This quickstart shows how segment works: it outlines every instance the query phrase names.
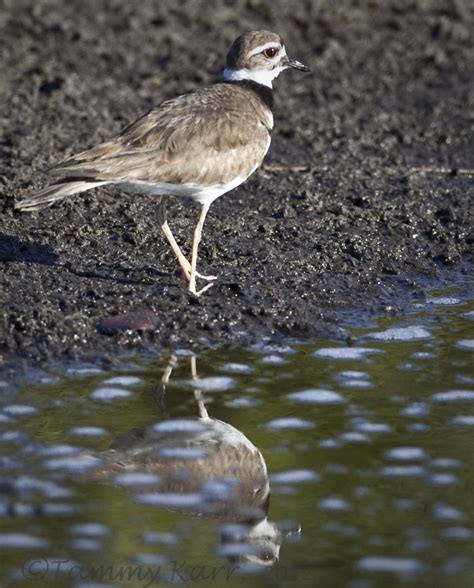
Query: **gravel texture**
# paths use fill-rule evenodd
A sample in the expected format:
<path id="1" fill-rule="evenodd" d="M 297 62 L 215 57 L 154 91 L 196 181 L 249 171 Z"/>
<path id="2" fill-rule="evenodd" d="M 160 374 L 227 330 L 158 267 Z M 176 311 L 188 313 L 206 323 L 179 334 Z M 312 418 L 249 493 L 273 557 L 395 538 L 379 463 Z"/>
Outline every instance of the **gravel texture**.
<path id="1" fill-rule="evenodd" d="M 470 0 L 298 1 L 115 0 L 49 1 L 4 0 L 0 7 L 0 100 L 0 361 L 45 363 L 53 359 L 109 357 L 128 349 L 242 344 L 263 338 L 309 337 L 324 333 L 337 334 L 342 309 L 377 310 L 419 291 L 420 278 L 437 278 L 453 268 L 469 268 L 474 188 L 473 111 L 473 48 L 474 6 Z M 275 127 L 272 146 L 264 166 L 242 186 L 215 202 L 209 214 L 200 251 L 199 271 L 220 274 L 220 281 L 198 300 L 188 295 L 175 260 L 158 228 L 156 198 L 128 195 L 107 188 L 85 193 L 39 213 L 14 212 L 13 202 L 48 181 L 44 170 L 64 157 L 112 136 L 159 101 L 218 80 L 230 42 L 242 31 L 258 28 L 274 29 L 284 37 L 289 54 L 311 66 L 312 74 L 285 71 L 275 83 Z M 199 208 L 176 199 L 169 210 L 170 224 L 182 246 L 188 250 Z M 139 310 L 138 323 L 153 325 L 142 333 L 126 331 L 110 335 L 101 320 L 122 313 L 129 319 Z"/>

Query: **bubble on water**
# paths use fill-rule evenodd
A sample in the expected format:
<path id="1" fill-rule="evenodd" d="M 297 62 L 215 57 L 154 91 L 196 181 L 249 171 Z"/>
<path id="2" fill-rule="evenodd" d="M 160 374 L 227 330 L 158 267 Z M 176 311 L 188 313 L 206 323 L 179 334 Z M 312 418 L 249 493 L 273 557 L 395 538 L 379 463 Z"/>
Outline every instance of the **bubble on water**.
<path id="1" fill-rule="evenodd" d="M 446 296 L 434 297 L 429 296 L 425 299 L 427 304 L 431 304 L 445 306 L 449 306 L 458 305 L 462 303 L 461 299 L 454 297 L 450 296 Z"/>
<path id="2" fill-rule="evenodd" d="M 455 381 L 460 384 L 465 385 L 474 385 L 474 376 L 470 376 L 462 374 L 457 374 L 455 377 Z"/>
<path id="3" fill-rule="evenodd" d="M 450 390 L 452 391 L 440 392 L 436 393 L 431 396 L 431 399 L 436 402 L 444 402 L 448 403 L 453 402 L 470 402 L 474 401 L 474 391 L 468 390 Z"/>
<path id="4" fill-rule="evenodd" d="M 430 466 L 433 468 L 452 469 L 461 467 L 462 463 L 458 460 L 453 458 L 437 458 L 430 461 Z"/>
<path id="5" fill-rule="evenodd" d="M 226 480 L 208 480 L 204 482 L 201 488 L 201 492 L 206 499 L 215 502 L 219 502 L 231 500 L 235 495 L 235 491 L 238 481 L 234 479 L 228 479 Z"/>
<path id="6" fill-rule="evenodd" d="M 294 484 L 310 482 L 316 482 L 320 480 L 320 475 L 313 470 L 297 469 L 280 472 L 270 475 L 269 478 L 272 483 L 283 484 Z"/>
<path id="7" fill-rule="evenodd" d="M 289 417 L 285 418 L 281 418 L 275 419 L 266 423 L 266 427 L 275 431 L 278 431 L 290 429 L 310 429 L 314 427 L 314 423 L 310 421 L 306 420 L 296 417 Z"/>
<path id="8" fill-rule="evenodd" d="M 460 340 L 456 343 L 456 347 L 461 349 L 470 350 L 474 350 L 474 339 L 462 339 L 464 340 Z"/>
<path id="9" fill-rule="evenodd" d="M 383 331 L 369 334 L 368 337 L 379 341 L 395 341 L 399 342 L 424 340 L 433 338 L 431 334 L 425 327 L 417 325 L 405 327 L 390 328 Z"/>
<path id="10" fill-rule="evenodd" d="M 404 466 L 386 466 L 381 469 L 381 475 L 387 477 L 415 477 L 424 476 L 426 472 L 425 468 L 421 466 L 417 465 L 406 465 Z"/>
<path id="11" fill-rule="evenodd" d="M 450 419 L 449 422 L 450 425 L 457 426 L 474 427 L 474 415 L 460 415 Z"/>
<path id="12" fill-rule="evenodd" d="M 64 516 L 69 516 L 79 511 L 79 507 L 77 505 L 66 503 L 43 503 L 41 506 L 41 515 L 50 515 L 55 517 Z"/>
<path id="13" fill-rule="evenodd" d="M 354 443 L 358 443 L 365 442 L 369 441 L 369 437 L 366 435 L 360 432 L 354 431 L 350 431 L 348 432 L 342 433 L 339 437 L 340 440 L 344 442 Z"/>
<path id="14" fill-rule="evenodd" d="M 340 497 L 333 496 L 322 499 L 318 502 L 318 507 L 322 510 L 331 511 L 335 512 L 336 511 L 348 511 L 351 507 L 347 501 Z"/>
<path id="15" fill-rule="evenodd" d="M 1 469 L 2 468 L 7 469 L 18 470 L 23 469 L 24 465 L 20 462 L 20 460 L 16 458 L 9 455 L 0 455 L 0 471 Z"/>
<path id="16" fill-rule="evenodd" d="M 125 472 L 116 475 L 113 479 L 113 483 L 121 486 L 128 487 L 151 485 L 151 484 L 155 485 L 160 482 L 160 477 L 156 474 L 145 472 Z"/>
<path id="17" fill-rule="evenodd" d="M 177 460 L 193 460 L 204 459 L 208 457 L 208 452 L 202 449 L 195 447 L 163 447 L 158 450 L 159 455 L 164 458 L 172 459 Z"/>
<path id="18" fill-rule="evenodd" d="M 386 459 L 401 461 L 420 461 L 426 459 L 428 456 L 425 451 L 421 448 L 417 447 L 397 447 L 387 451 L 385 454 Z"/>
<path id="19" fill-rule="evenodd" d="M 415 364 L 408 362 L 397 365 L 397 367 L 400 371 L 418 371 L 422 368 L 421 367 Z"/>
<path id="20" fill-rule="evenodd" d="M 55 445 L 50 445 L 40 448 L 36 451 L 37 455 L 44 457 L 63 457 L 75 455 L 84 450 L 80 447 L 67 444 L 57 444 Z"/>
<path id="21" fill-rule="evenodd" d="M 448 527 L 442 530 L 441 537 L 445 539 L 452 539 L 462 541 L 468 541 L 474 538 L 474 533 L 471 529 L 464 527 L 458 526 L 453 527 Z"/>
<path id="22" fill-rule="evenodd" d="M 236 383 L 234 379 L 228 376 L 213 376 L 215 377 L 200 378 L 189 380 L 188 384 L 194 388 L 198 389 L 204 392 L 217 392 L 226 391 L 234 388 L 235 384 Z"/>
<path id="23" fill-rule="evenodd" d="M 50 386 L 55 385 L 59 382 L 59 377 L 55 375 L 48 373 L 38 369 L 26 369 L 26 377 L 29 383 L 44 385 Z"/>
<path id="24" fill-rule="evenodd" d="M 347 379 L 348 380 L 342 380 L 340 384 L 340 386 L 347 388 L 362 389 L 369 389 L 374 387 L 372 383 L 371 382 L 366 380 L 356 379 L 351 380 Z"/>
<path id="25" fill-rule="evenodd" d="M 171 419 L 169 420 L 162 421 L 152 426 L 152 431 L 159 434 L 196 434 L 203 433 L 209 430 L 208 427 L 203 424 L 196 419 Z"/>
<path id="26" fill-rule="evenodd" d="M 69 434 L 70 436 L 87 437 L 98 437 L 108 435 L 108 431 L 102 427 L 92 426 L 82 426 L 80 427 L 74 427 L 70 429 Z"/>
<path id="27" fill-rule="evenodd" d="M 7 506 L 7 504 L 3 502 L 0 502 L 0 517 L 13 517 L 11 516 L 20 517 L 34 517 L 38 516 L 38 506 L 30 504 L 17 502 L 11 503 Z"/>
<path id="28" fill-rule="evenodd" d="M 286 360 L 282 357 L 278 355 L 272 354 L 271 355 L 267 355 L 262 358 L 259 363 L 266 365 L 282 365 L 286 363 Z"/>
<path id="29" fill-rule="evenodd" d="M 49 546 L 49 541 L 43 538 L 38 537 L 28 534 L 11 532 L 13 533 L 0 533 L 0 548 L 5 549 L 11 548 L 12 549 L 31 549 L 44 548 Z"/>
<path id="30" fill-rule="evenodd" d="M 24 492 L 28 493 L 32 492 L 41 492 L 47 499 L 68 498 L 74 495 L 74 492 L 70 489 L 63 488 L 54 482 L 49 480 L 44 480 L 30 476 L 20 476 L 15 479 L 14 484 L 16 490 L 20 492 Z"/>
<path id="31" fill-rule="evenodd" d="M 145 553 L 141 554 L 137 554 L 132 558 L 133 562 L 142 566 L 154 566 L 158 567 L 165 565 L 170 559 L 166 556 L 161 554 L 155 553 Z"/>
<path id="32" fill-rule="evenodd" d="M 322 359 L 341 360 L 363 360 L 370 355 L 383 353 L 383 350 L 371 348 L 355 347 L 337 347 L 333 348 L 322 348 L 314 352 L 313 356 Z"/>
<path id="33" fill-rule="evenodd" d="M 12 392 L 14 388 L 11 382 L 9 382 L 5 380 L 0 380 L 0 393 L 7 393 Z"/>
<path id="34" fill-rule="evenodd" d="M 292 393 L 287 395 L 288 399 L 294 402 L 306 404 L 339 404 L 346 401 L 342 395 L 334 391 L 323 389 L 309 389 L 303 391 Z"/>
<path id="35" fill-rule="evenodd" d="M 474 319 L 474 310 L 466 312 L 462 314 L 462 316 L 469 319 Z"/>
<path id="36" fill-rule="evenodd" d="M 245 397 L 238 397 L 240 398 L 235 398 L 225 403 L 226 406 L 233 408 L 252 408 L 260 405 L 261 401 L 255 398 Z"/>
<path id="37" fill-rule="evenodd" d="M 444 503 L 435 503 L 433 510 L 433 515 L 435 519 L 445 521 L 460 521 L 465 518 L 464 514 L 456 508 L 448 504 Z"/>
<path id="38" fill-rule="evenodd" d="M 361 558 L 358 562 L 358 569 L 369 572 L 391 572 L 405 574 L 413 574 L 422 572 L 425 568 L 424 564 L 418 560 L 409 558 L 392 557 L 382 556 L 369 556 Z"/>
<path id="39" fill-rule="evenodd" d="M 318 442 L 318 446 L 322 448 L 338 448 L 342 447 L 342 444 L 340 440 L 336 439 L 332 439 L 328 438 L 329 439 L 322 439 Z"/>
<path id="40" fill-rule="evenodd" d="M 370 380 L 370 376 L 367 372 L 355 370 L 345 370 L 336 374 L 336 379 L 341 380 Z"/>
<path id="41" fill-rule="evenodd" d="M 248 374 L 254 372 L 253 368 L 249 365 L 245 364 L 235 363 L 230 362 L 225 364 L 221 367 L 221 370 L 225 372 L 234 373 Z"/>
<path id="42" fill-rule="evenodd" d="M 122 376 L 115 376 L 104 381 L 103 384 L 105 386 L 133 386 L 138 385 L 143 383 L 142 379 L 136 376 L 130 376 L 124 375 Z"/>
<path id="43" fill-rule="evenodd" d="M 428 430 L 429 430 L 429 426 L 424 423 L 412 422 L 414 423 L 410 423 L 406 426 L 406 430 L 412 432 L 424 432 Z"/>
<path id="44" fill-rule="evenodd" d="M 72 525 L 70 529 L 71 534 L 76 535 L 81 535 L 87 537 L 103 537 L 111 534 L 109 528 L 105 525 L 101 523 L 93 522 L 88 523 L 80 523 Z"/>
<path id="45" fill-rule="evenodd" d="M 102 369 L 96 366 L 82 365 L 84 366 L 71 367 L 65 370 L 66 375 L 73 377 L 87 377 L 100 375 L 104 373 Z"/>
<path id="46" fill-rule="evenodd" d="M 103 547 L 102 543 L 98 541 L 93 539 L 83 538 L 79 538 L 71 540 L 71 548 L 76 550 L 85 551 L 89 551 L 93 552 L 100 551 Z"/>
<path id="47" fill-rule="evenodd" d="M 360 497 L 364 497 L 372 495 L 372 491 L 369 487 L 365 486 L 356 486 L 353 491 L 354 495 L 360 498 Z"/>
<path id="48" fill-rule="evenodd" d="M 134 501 L 140 504 L 152 505 L 157 506 L 174 509 L 174 508 L 195 509 L 201 510 L 204 506 L 203 496 L 198 493 L 180 494 L 182 493 L 163 493 L 151 492 L 135 495 Z"/>
<path id="49" fill-rule="evenodd" d="M 284 485 L 281 486 L 277 485 L 273 487 L 272 488 L 272 496 L 296 496 L 298 493 L 296 486 Z"/>
<path id="50" fill-rule="evenodd" d="M 85 456 L 76 455 L 72 457 L 66 457 L 46 460 L 44 463 L 45 468 L 53 470 L 61 470 L 70 473 L 80 474 L 85 473 L 99 466 L 101 462 L 99 459 L 92 456 L 84 455 Z"/>
<path id="51" fill-rule="evenodd" d="M 114 387 L 101 387 L 92 392 L 91 397 L 92 399 L 101 401 L 105 402 L 109 402 L 118 399 L 131 397 L 132 393 L 126 389 Z"/>
<path id="52" fill-rule="evenodd" d="M 411 357 L 415 359 L 432 359 L 436 357 L 434 353 L 430 352 L 416 352 L 412 354 Z"/>
<path id="53" fill-rule="evenodd" d="M 32 416 L 38 414 L 39 410 L 35 407 L 30 405 L 16 404 L 8 405 L 3 408 L 3 412 L 11 416 L 17 417 L 26 416 Z"/>
<path id="54" fill-rule="evenodd" d="M 448 473 L 435 473 L 430 476 L 429 480 L 432 485 L 441 486 L 445 486 L 457 484 L 458 480 L 456 476 L 452 474 Z"/>
<path id="55" fill-rule="evenodd" d="M 383 423 L 375 423 L 367 421 L 363 421 L 355 423 L 355 427 L 359 432 L 368 433 L 386 433 L 391 432 L 392 429 L 390 425 Z"/>
<path id="56" fill-rule="evenodd" d="M 423 417 L 428 415 L 430 411 L 430 407 L 427 403 L 421 402 L 414 402 L 401 409 L 400 414 L 404 416 L 416 418 Z"/>
<path id="57" fill-rule="evenodd" d="M 174 350 L 174 355 L 178 357 L 183 357 L 187 358 L 192 357 L 198 357 L 194 351 L 187 349 L 181 348 L 179 348 Z"/>
<path id="58" fill-rule="evenodd" d="M 174 545 L 179 543 L 178 537 L 175 533 L 163 532 L 144 532 L 142 535 L 143 543 L 151 545 L 157 545 L 161 544 L 168 545 Z"/>
<path id="59" fill-rule="evenodd" d="M 0 434 L 0 442 L 9 443 L 17 443 L 21 445 L 25 445 L 29 441 L 29 437 L 26 433 L 22 431 L 18 431 L 10 430 L 11 431 L 6 431 Z"/>

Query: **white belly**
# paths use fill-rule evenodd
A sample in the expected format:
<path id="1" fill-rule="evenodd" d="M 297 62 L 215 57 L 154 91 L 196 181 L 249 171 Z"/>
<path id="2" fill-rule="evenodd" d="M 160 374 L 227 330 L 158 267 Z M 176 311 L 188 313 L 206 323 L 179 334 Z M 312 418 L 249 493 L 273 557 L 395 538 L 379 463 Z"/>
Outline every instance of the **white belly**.
<path id="1" fill-rule="evenodd" d="M 256 165 L 247 176 L 239 176 L 235 178 L 227 183 L 211 185 L 201 185 L 192 183 L 184 184 L 175 184 L 164 182 L 151 182 L 142 180 L 138 180 L 127 182 L 117 182 L 116 185 L 121 189 L 128 192 L 155 195 L 169 195 L 189 197 L 198 202 L 203 206 L 209 206 L 215 199 L 237 187 L 247 179 L 260 165 Z M 268 135 L 268 141 L 265 154 L 270 147 L 271 139 Z"/>
<path id="2" fill-rule="evenodd" d="M 128 192 L 155 195 L 169 195 L 189 197 L 203 205 L 209 206 L 215 199 L 238 186 L 246 180 L 248 176 L 243 177 L 238 177 L 227 183 L 223 184 L 209 185 L 205 186 L 196 184 L 174 184 L 163 182 L 158 182 L 138 181 L 119 183 L 116 185 L 121 189 Z"/>

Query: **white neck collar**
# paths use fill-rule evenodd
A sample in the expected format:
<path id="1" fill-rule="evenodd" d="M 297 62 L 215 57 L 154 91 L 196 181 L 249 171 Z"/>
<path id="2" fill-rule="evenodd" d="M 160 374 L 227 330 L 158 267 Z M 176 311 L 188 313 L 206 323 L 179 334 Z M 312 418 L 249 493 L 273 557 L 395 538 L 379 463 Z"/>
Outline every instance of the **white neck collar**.
<path id="1" fill-rule="evenodd" d="M 272 81 L 283 71 L 284 67 L 279 67 L 272 70 L 259 70 L 255 71 L 244 68 L 237 70 L 226 68 L 223 75 L 225 81 L 237 81 L 246 80 L 253 81 L 259 84 L 272 88 Z"/>

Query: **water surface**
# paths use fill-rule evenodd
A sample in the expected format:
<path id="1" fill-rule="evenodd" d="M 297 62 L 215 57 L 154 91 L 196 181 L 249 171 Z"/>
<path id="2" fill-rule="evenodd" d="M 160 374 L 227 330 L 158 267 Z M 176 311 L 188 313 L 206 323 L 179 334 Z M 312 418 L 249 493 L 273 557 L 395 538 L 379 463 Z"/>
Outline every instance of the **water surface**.
<path id="1" fill-rule="evenodd" d="M 379 586 L 473 586 L 473 517 L 474 373 L 472 369 L 474 309 L 465 287 L 433 292 L 404 317 L 383 317 L 369 327 L 349 327 L 351 346 L 324 340 L 275 346 L 263 343 L 252 349 L 204 352 L 194 359 L 184 349 L 152 360 L 132 359 L 109 372 L 90 365 L 69 366 L 46 373 L 34 372 L 22 385 L 2 381 L 0 423 L 0 554 L 4 586 L 148 586 L 170 582 L 198 586 L 317 586 L 360 588 Z M 222 466 L 233 474 L 222 475 Z"/>

